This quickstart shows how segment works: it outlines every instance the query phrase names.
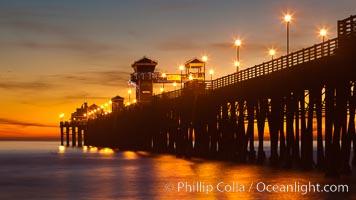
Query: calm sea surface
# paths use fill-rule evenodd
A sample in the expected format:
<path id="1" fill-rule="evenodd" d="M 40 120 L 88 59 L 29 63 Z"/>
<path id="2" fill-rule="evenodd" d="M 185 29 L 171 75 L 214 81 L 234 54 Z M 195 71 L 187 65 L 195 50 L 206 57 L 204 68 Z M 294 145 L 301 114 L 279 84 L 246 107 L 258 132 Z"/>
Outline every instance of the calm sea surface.
<path id="1" fill-rule="evenodd" d="M 265 166 L 247 165 L 225 162 L 194 159 L 190 160 L 178 159 L 170 155 L 155 155 L 142 152 L 112 152 L 108 149 L 99 150 L 94 148 L 88 149 L 68 148 L 64 151 L 59 151 L 57 142 L 10 142 L 0 141 L 0 199 L 8 200 L 15 199 L 125 199 L 232 199 L 240 198 L 249 199 L 356 199 L 356 175 L 334 179 L 324 178 L 324 174 L 316 171 L 310 172 L 295 170 L 283 170 Z M 347 185 L 348 193 L 344 187 L 342 193 L 339 185 Z M 314 192 L 317 183 L 322 192 Z M 324 190 L 340 190 L 336 193 L 328 193 Z"/>

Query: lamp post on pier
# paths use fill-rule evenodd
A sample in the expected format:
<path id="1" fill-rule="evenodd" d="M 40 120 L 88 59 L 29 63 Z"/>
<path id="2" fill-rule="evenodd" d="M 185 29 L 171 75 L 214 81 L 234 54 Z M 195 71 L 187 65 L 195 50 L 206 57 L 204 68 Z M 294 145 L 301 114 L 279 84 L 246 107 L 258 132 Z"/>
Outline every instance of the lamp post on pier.
<path id="1" fill-rule="evenodd" d="M 322 28 L 319 33 L 319 34 L 322 38 L 322 55 L 324 55 L 324 45 L 325 37 L 327 34 L 327 30 L 324 28 Z"/>
<path id="2" fill-rule="evenodd" d="M 160 91 L 163 92 L 164 91 L 164 82 L 166 77 L 166 73 L 162 73 L 161 77 L 162 75 L 162 83 L 163 83 L 162 87 L 163 89 Z"/>
<path id="3" fill-rule="evenodd" d="M 61 113 L 59 116 L 61 122 L 63 122 L 63 119 L 65 115 L 63 114 L 65 113 Z"/>
<path id="4" fill-rule="evenodd" d="M 322 39 L 323 44 L 325 40 L 325 36 L 327 35 L 327 30 L 324 28 L 322 28 L 319 33 L 322 38 Z"/>
<path id="5" fill-rule="evenodd" d="M 205 80 L 206 67 L 206 63 L 208 59 L 208 58 L 205 54 L 202 58 L 202 59 L 204 63 L 204 82 L 206 79 Z"/>
<path id="6" fill-rule="evenodd" d="M 240 71 L 239 70 L 240 60 L 240 51 L 241 41 L 240 39 L 236 39 L 234 43 L 236 47 L 236 60 L 234 64 L 236 68 L 236 72 Z"/>
<path id="7" fill-rule="evenodd" d="M 128 105 L 130 105 L 130 96 L 132 92 L 130 88 L 128 91 Z"/>
<path id="8" fill-rule="evenodd" d="M 271 56 L 271 60 L 273 60 L 274 54 L 275 56 L 276 50 L 272 48 L 269 50 L 269 55 Z"/>
<path id="9" fill-rule="evenodd" d="M 182 76 L 184 68 L 184 67 L 185 66 L 181 65 L 180 64 L 179 69 L 181 72 L 181 77 L 180 75 L 181 81 L 181 88 L 182 90 L 182 85 L 183 81 L 182 80 Z"/>
<path id="10" fill-rule="evenodd" d="M 284 21 L 286 22 L 287 36 L 287 54 L 289 54 L 289 25 L 292 18 L 293 17 L 289 14 L 286 14 L 284 17 Z"/>
<path id="11" fill-rule="evenodd" d="M 236 61 L 235 60 L 234 65 L 236 69 L 236 72 L 240 72 L 239 71 L 240 62 Z"/>
<path id="12" fill-rule="evenodd" d="M 214 73 L 214 70 L 212 69 L 210 69 L 209 72 L 211 80 L 212 83 L 212 77 Z"/>

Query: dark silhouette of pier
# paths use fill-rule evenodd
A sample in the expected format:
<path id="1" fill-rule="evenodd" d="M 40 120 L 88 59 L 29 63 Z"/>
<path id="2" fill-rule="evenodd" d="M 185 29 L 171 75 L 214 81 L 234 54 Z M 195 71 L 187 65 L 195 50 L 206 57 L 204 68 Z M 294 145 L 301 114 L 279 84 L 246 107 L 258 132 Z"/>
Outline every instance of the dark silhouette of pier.
<path id="1" fill-rule="evenodd" d="M 193 80 L 185 82 L 182 89 L 151 96 L 149 102 L 143 102 L 124 107 L 118 111 L 88 120 L 84 135 L 85 145 L 118 147 L 123 150 L 141 150 L 162 153 L 171 153 L 181 157 L 202 157 L 247 162 L 263 163 L 267 158 L 263 147 L 265 138 L 269 138 L 271 148 L 270 163 L 285 166 L 299 165 L 304 169 L 311 169 L 315 167 L 326 170 L 327 174 L 350 173 L 351 143 L 356 153 L 355 115 L 356 97 L 355 91 L 356 71 L 356 16 L 352 16 L 338 22 L 338 37 L 238 72 L 210 81 Z M 141 72 L 142 78 L 133 78 L 137 83 L 147 81 L 152 83 L 151 71 Z M 314 164 L 313 151 L 313 139 L 317 140 L 317 156 Z M 258 147 L 253 146 L 257 135 Z M 65 127 L 66 122 L 62 122 L 60 128 Z M 352 163 L 356 164 L 355 155 Z"/>

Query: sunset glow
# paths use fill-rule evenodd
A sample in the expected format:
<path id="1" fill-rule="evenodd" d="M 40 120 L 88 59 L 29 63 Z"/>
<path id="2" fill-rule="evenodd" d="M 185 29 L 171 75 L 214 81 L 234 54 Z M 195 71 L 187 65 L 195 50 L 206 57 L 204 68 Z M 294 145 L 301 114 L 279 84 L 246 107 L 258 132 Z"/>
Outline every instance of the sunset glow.
<path id="1" fill-rule="evenodd" d="M 157 60 L 160 71 L 169 74 L 185 74 L 184 66 L 177 67 L 193 57 L 207 62 L 207 68 L 215 68 L 214 79 L 237 71 L 235 66 L 240 65 L 239 71 L 266 61 L 266 49 L 273 44 L 278 49 L 285 49 L 285 34 L 280 25 L 286 21 L 294 23 L 296 15 L 299 22 L 291 29 L 291 52 L 315 44 L 318 29 L 316 25 L 325 24 L 328 28 L 326 34 L 329 39 L 337 36 L 336 27 L 328 25 L 342 18 L 354 13 L 354 1 L 348 0 L 340 4 L 328 0 L 322 3 L 306 1 L 290 2 L 280 1 L 272 2 L 230 2 L 229 5 L 215 1 L 162 1 L 153 6 L 151 2 L 142 1 L 141 3 L 116 1 L 101 2 L 73 1 L 23 1 L 14 0 L 0 2 L 2 27 L 0 38 L 1 43 L 0 68 L 0 88 L 2 109 L 0 109 L 0 139 L 28 139 L 57 140 L 59 136 L 59 121 L 69 121 L 73 112 L 84 103 L 103 105 L 103 111 L 109 112 L 111 98 L 118 95 L 125 98 L 125 103 L 136 98 L 136 90 L 128 81 L 133 70 L 131 64 L 136 60 L 145 56 Z M 243 45 L 242 60 L 243 66 L 236 62 L 235 45 Z M 165 91 L 173 91 L 177 86 L 170 83 L 164 86 Z M 159 94 L 162 84 L 156 84 L 153 89 L 155 94 Z M 315 15 L 312 7 L 320 7 L 318 17 L 311 17 Z M 87 113 L 88 116 L 102 111 L 98 109 Z M 203 53 L 209 56 L 203 59 Z M 335 9 L 343 12 L 334 13 Z M 282 14 L 290 10 L 293 12 Z M 211 78 L 207 72 L 207 79 Z M 181 84 L 178 79 L 176 84 Z M 130 87 L 132 92 L 127 92 Z"/>

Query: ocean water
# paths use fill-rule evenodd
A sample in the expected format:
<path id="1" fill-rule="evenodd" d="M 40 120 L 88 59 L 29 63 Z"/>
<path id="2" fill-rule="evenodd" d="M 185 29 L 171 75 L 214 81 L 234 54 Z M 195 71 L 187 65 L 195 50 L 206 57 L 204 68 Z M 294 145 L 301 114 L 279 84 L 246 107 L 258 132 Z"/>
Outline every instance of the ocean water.
<path id="1" fill-rule="evenodd" d="M 0 199 L 8 200 L 15 199 L 130 199 L 233 199 L 241 198 L 246 199 L 352 199 L 356 199 L 356 176 L 343 176 L 337 179 L 325 178 L 323 172 L 278 169 L 267 166 L 195 159 L 188 160 L 178 159 L 171 155 L 157 155 L 144 152 L 114 152 L 109 149 L 103 149 L 89 148 L 85 149 L 75 148 L 70 148 L 60 151 L 58 147 L 58 142 L 12 142 L 0 141 Z M 325 191 L 336 191 L 331 193 Z"/>

